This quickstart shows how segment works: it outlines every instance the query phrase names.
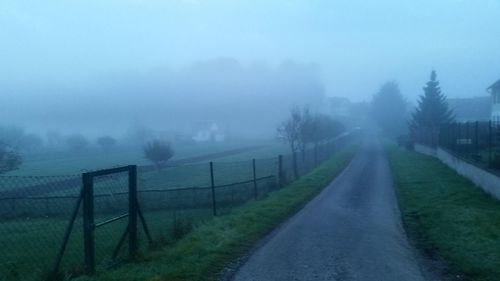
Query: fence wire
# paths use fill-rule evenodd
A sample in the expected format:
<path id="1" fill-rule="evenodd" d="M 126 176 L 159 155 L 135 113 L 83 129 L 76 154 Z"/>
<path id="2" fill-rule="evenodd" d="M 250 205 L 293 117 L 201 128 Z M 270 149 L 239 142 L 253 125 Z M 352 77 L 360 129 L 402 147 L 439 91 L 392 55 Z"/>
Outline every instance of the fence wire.
<path id="1" fill-rule="evenodd" d="M 316 148 L 310 146 L 306 151 L 272 158 L 241 161 L 188 164 L 158 168 L 147 166 L 137 168 L 138 202 L 154 245 L 173 242 L 184 236 L 197 224 L 210 220 L 215 215 L 222 215 L 251 200 L 258 200 L 312 170 L 318 165 L 327 160 L 347 142 L 347 136 L 328 143 L 319 144 Z M 68 278 L 83 274 L 85 270 L 84 257 L 82 209 L 80 198 L 82 186 L 82 176 L 40 177 L 0 176 L 0 281 L 15 280 L 46 280 L 52 275 L 66 232 L 69 238 L 58 271 L 58 278 Z M 127 243 L 118 248 L 128 224 L 127 218 L 113 220 L 128 213 L 128 177 L 125 172 L 106 176 L 99 176 L 94 179 L 93 191 L 95 227 L 95 259 L 98 269 L 110 268 L 128 256 Z M 143 225 L 139 224 L 140 250 L 147 250 L 150 246 Z M 72 229 L 68 232 L 71 218 L 76 209 L 76 214 Z"/>
<path id="2" fill-rule="evenodd" d="M 0 176 L 0 243 L 2 251 L 0 253 L 0 280 L 36 280 L 45 279 L 49 276 L 59 249 L 73 209 L 78 200 L 78 195 L 71 194 L 77 194 L 81 187 L 81 180 L 79 176 L 24 177 Z M 61 266 L 67 274 L 79 274 L 83 272 L 81 234 L 82 224 L 81 215 L 75 222 L 75 230 L 72 234 L 68 243 L 68 250 L 64 261 Z"/>

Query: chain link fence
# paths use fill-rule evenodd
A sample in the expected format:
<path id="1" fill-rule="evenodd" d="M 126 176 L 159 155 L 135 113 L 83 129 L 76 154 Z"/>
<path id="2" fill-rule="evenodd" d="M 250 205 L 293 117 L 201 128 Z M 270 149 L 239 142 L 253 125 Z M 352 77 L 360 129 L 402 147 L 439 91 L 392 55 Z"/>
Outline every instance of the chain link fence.
<path id="1" fill-rule="evenodd" d="M 287 155 L 271 158 L 240 161 L 187 164 L 153 169 L 149 166 L 137 168 L 137 200 L 140 207 L 139 216 L 145 223 L 138 226 L 140 252 L 165 243 L 172 243 L 184 236 L 197 224 L 208 221 L 215 215 L 223 215 L 251 200 L 258 200 L 314 169 L 350 141 L 353 135 L 341 137 L 332 142 L 324 143 L 293 155 Z M 0 176 L 0 281 L 15 280 L 33 280 L 66 279 L 86 273 L 84 225 L 82 210 L 82 176 L 37 177 Z M 126 218 L 129 206 L 129 178 L 125 172 L 96 177 L 93 182 L 93 234 L 95 242 L 95 262 L 97 270 L 108 269 L 128 258 L 125 240 L 128 226 Z"/>

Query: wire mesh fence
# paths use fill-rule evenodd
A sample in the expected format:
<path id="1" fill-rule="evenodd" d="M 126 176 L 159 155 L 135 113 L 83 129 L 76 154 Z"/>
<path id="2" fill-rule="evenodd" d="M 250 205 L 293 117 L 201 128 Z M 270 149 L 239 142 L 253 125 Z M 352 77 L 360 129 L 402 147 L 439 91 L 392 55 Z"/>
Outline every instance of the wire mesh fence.
<path id="1" fill-rule="evenodd" d="M 78 199 L 78 195 L 66 195 L 66 191 L 73 190 L 77 193 L 80 188 L 81 178 L 77 176 L 25 177 L 17 177 L 1 176 L 0 181 L 0 243 L 1 247 L 0 258 L 0 280 L 36 280 L 48 277 L 56 257 L 72 210 Z M 83 272 L 80 263 L 83 256 L 80 245 L 80 237 L 76 231 L 68 244 L 68 253 L 62 266 L 69 269 L 75 274 Z M 81 230 L 81 216 L 77 217 L 75 231 Z"/>
<path id="2" fill-rule="evenodd" d="M 138 226 L 139 249 L 143 251 L 154 245 L 174 242 L 189 232 L 196 224 L 210 220 L 215 215 L 223 215 L 251 200 L 258 200 L 308 172 L 329 158 L 350 140 L 347 135 L 334 141 L 313 146 L 303 152 L 271 158 L 240 161 L 187 164 L 160 168 L 137 167 L 137 202 L 140 207 L 139 215 L 146 223 Z M 65 279 L 88 272 L 86 234 L 88 227 L 82 207 L 85 203 L 82 175 L 50 177 L 24 177 L 0 176 L 0 281 L 13 280 L 46 280 L 55 277 Z M 129 257 L 129 250 L 125 241 L 130 222 L 128 215 L 130 204 L 129 174 L 123 172 L 94 177 L 92 184 L 93 220 L 91 225 L 95 251 L 93 255 L 97 270 L 109 268 Z"/>

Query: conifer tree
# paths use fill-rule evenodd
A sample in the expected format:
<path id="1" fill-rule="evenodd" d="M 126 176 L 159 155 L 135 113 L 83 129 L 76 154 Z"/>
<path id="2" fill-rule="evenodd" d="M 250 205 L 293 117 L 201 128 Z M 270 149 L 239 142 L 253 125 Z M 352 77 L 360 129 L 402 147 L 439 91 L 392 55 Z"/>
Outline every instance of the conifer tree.
<path id="1" fill-rule="evenodd" d="M 412 113 L 412 120 L 410 124 L 410 128 L 412 131 L 420 129 L 437 130 L 441 124 L 453 122 L 454 116 L 453 112 L 449 109 L 445 95 L 441 91 L 437 78 L 436 71 L 432 70 L 430 80 L 423 89 L 424 90 L 424 94 L 420 96 L 416 110 Z"/>

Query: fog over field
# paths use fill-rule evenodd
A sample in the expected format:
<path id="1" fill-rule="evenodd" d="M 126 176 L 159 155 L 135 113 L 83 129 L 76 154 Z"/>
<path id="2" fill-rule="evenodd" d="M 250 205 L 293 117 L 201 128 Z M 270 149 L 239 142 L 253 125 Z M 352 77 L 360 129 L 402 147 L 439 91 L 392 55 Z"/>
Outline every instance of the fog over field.
<path id="1" fill-rule="evenodd" d="M 283 0 L 275 1 L 208 1 L 184 0 L 162 1 L 58 1 L 26 2 L 5 0 L 0 3 L 0 84 L 1 124 L 21 126 L 33 131 L 58 130 L 69 133 L 77 131 L 92 135 L 107 133 L 119 135 L 131 127 L 142 126 L 183 133 L 200 121 L 214 121 L 235 134 L 270 136 L 293 105 L 309 104 L 314 109 L 325 111 L 325 96 L 347 97 L 352 101 L 368 101 L 385 80 L 398 80 L 403 95 L 411 102 L 415 101 L 432 69 L 437 69 L 443 90 L 449 98 L 487 95 L 485 89 L 500 77 L 498 66 L 500 62 L 500 0 L 397 1 L 393 0 L 369 1 L 354 0 L 320 1 Z"/>

